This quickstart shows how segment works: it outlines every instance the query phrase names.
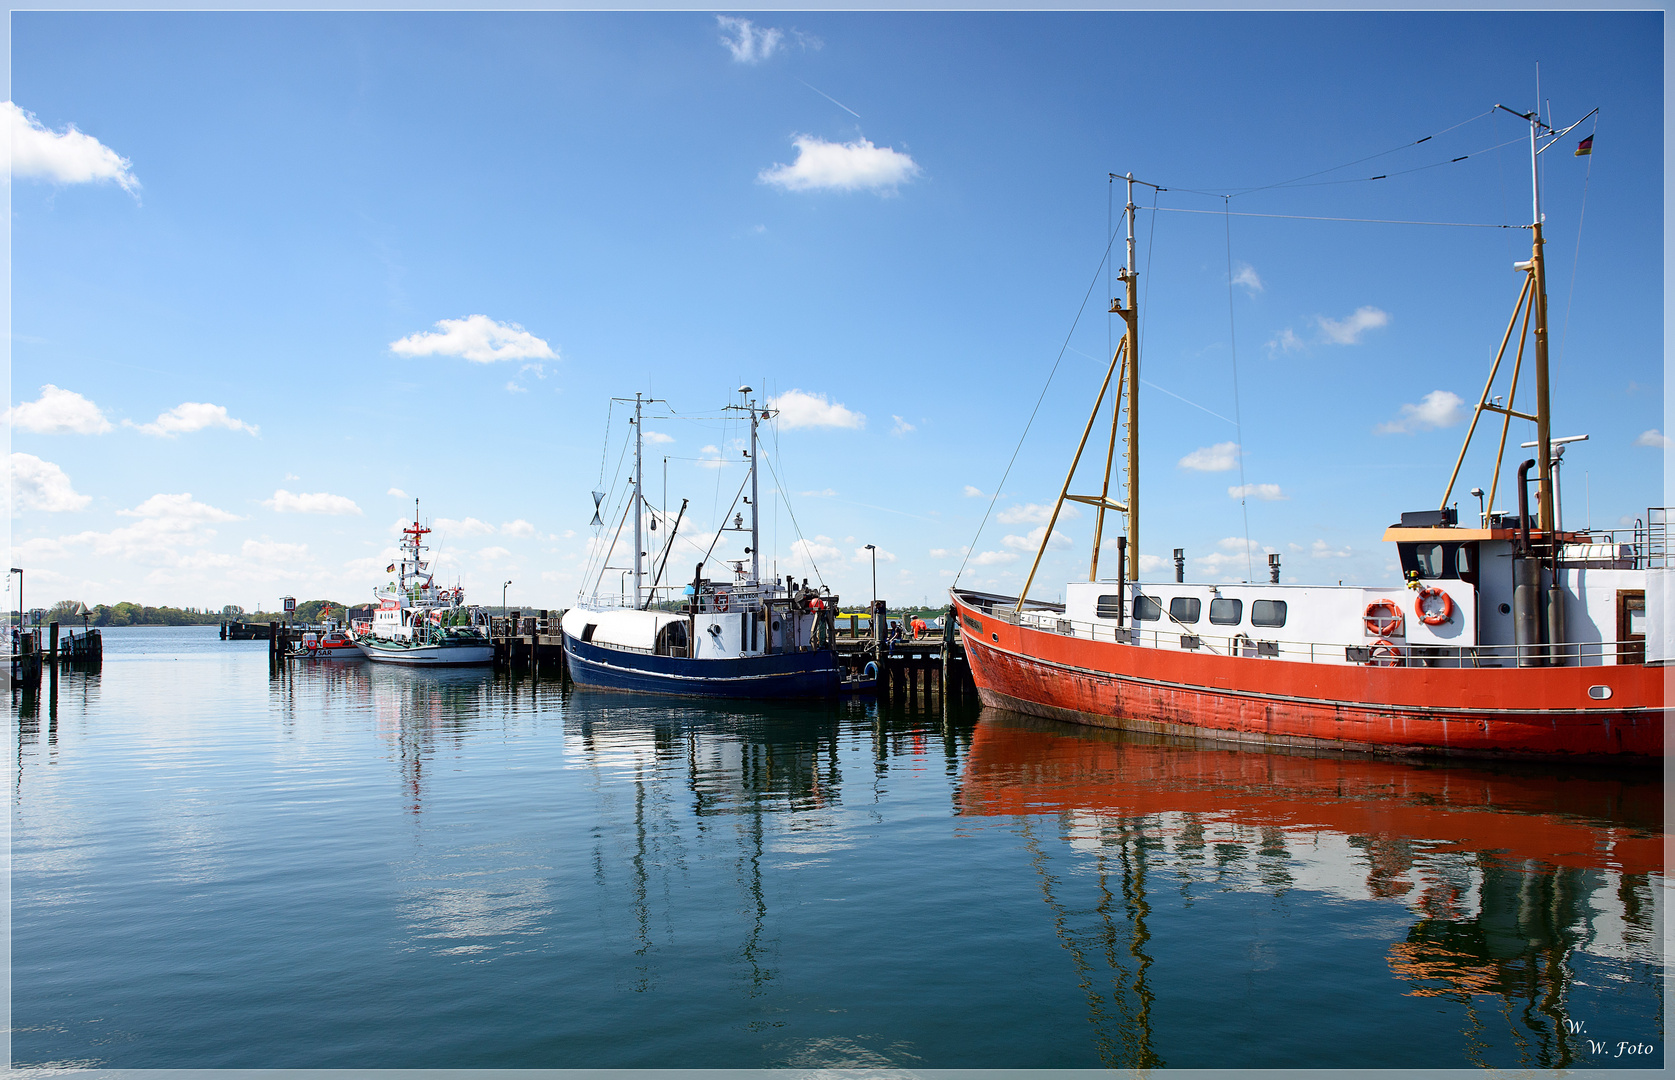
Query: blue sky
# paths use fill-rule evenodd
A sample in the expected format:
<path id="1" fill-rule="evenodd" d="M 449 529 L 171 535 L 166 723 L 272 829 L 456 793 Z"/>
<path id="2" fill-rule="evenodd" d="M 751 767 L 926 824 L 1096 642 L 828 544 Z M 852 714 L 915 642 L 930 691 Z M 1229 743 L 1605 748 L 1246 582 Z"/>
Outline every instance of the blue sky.
<path id="1" fill-rule="evenodd" d="M 175 14 L 16 12 L 12 25 L 12 438 L 14 564 L 28 568 L 30 605 L 66 599 L 272 608 L 283 594 L 363 601 L 382 573 L 413 495 L 436 528 L 439 569 L 478 602 L 560 607 L 594 587 L 590 490 L 622 489 L 620 406 L 603 453 L 609 399 L 642 392 L 710 417 L 743 381 L 781 404 L 774 476 L 763 476 L 764 547 L 781 572 L 820 577 L 850 600 L 871 593 L 867 543 L 879 546 L 878 592 L 894 602 L 937 601 L 964 562 L 961 584 L 1016 591 L 1120 329 L 1105 312 L 1109 173 L 1130 172 L 1169 191 L 1141 189 L 1143 550 L 1153 575 L 1183 546 L 1192 578 L 1238 580 L 1279 551 L 1287 581 L 1394 580 L 1384 525 L 1438 500 L 1520 287 L 1529 231 L 1316 221 L 1262 214 L 1525 225 L 1530 213 L 1522 124 L 1492 105 L 1533 106 L 1536 68 L 1558 124 L 1600 108 L 1593 157 L 1557 145 L 1544 164 L 1556 435 L 1589 433 L 1563 471 L 1565 522 L 1615 527 L 1660 500 L 1662 460 L 1662 14 L 891 14 L 887 13 Z M 648 420 L 647 489 L 691 500 L 681 534 L 706 545 L 742 478 L 737 423 Z M 1091 518 L 1063 520 L 1033 594 L 1051 596 L 1086 568 Z M 1457 493 L 1465 521 L 1489 475 L 1489 452 L 1473 450 Z M 978 528 L 1055 362 L 1059 366 L 981 536 Z M 1219 198 L 1401 148 L 1312 182 Z M 699 552 L 680 543 L 670 564 L 688 576 Z"/>

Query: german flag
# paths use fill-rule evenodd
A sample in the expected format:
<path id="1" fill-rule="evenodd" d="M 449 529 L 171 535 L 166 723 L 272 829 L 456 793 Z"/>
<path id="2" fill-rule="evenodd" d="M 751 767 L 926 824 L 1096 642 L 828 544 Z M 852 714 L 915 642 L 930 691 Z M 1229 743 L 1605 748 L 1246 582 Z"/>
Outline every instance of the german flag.
<path id="1" fill-rule="evenodd" d="M 1593 136 L 1591 135 L 1580 141 L 1574 153 L 1574 156 L 1584 156 L 1591 155 L 1593 143 Z"/>

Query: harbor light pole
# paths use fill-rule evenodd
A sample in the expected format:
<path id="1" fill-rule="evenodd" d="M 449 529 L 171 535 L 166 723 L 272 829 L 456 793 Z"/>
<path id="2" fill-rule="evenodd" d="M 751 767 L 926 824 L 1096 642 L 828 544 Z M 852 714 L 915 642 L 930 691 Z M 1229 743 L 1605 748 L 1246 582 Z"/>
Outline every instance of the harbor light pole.
<path id="1" fill-rule="evenodd" d="M 503 592 L 502 615 L 503 619 L 507 614 L 507 607 L 506 598 L 507 590 L 512 582 L 509 580 L 503 583 Z"/>
<path id="2" fill-rule="evenodd" d="M 874 607 L 876 607 L 876 546 L 872 544 L 864 545 L 871 555 L 872 565 L 872 598 Z"/>

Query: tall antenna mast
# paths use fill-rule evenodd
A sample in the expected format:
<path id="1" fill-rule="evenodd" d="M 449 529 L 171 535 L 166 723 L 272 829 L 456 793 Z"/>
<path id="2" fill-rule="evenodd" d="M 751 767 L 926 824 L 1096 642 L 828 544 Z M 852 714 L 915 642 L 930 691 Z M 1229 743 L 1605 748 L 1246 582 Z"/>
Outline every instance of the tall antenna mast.
<path id="1" fill-rule="evenodd" d="M 633 607 L 637 609 L 640 605 L 642 597 L 642 509 L 643 505 L 642 486 L 642 453 L 641 394 L 637 391 L 635 401 L 635 448 L 633 514 L 635 523 L 633 572 L 635 587 Z"/>

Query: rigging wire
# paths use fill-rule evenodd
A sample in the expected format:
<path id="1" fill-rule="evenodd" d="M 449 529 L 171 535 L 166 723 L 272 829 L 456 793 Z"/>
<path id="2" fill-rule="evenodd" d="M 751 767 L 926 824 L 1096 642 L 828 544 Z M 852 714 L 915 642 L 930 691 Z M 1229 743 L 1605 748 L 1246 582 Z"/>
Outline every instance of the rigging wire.
<path id="1" fill-rule="evenodd" d="M 1377 223 L 1455 227 L 1506 229 L 1526 229 L 1530 226 L 1489 223 L 1470 223 L 1396 219 L 1381 219 L 1245 212 L 1229 212 L 1224 209 L 1224 216 L 1330 221 L 1361 223 Z M 1213 215 L 1213 210 L 1192 209 L 1176 207 L 1159 207 L 1157 211 Z"/>
<path id="2" fill-rule="evenodd" d="M 807 539 L 800 529 L 800 525 L 796 520 L 787 492 L 778 472 L 774 467 L 771 459 L 766 459 L 769 465 L 770 471 L 774 477 L 775 483 L 784 499 L 784 504 L 800 539 L 805 540 L 804 553 L 815 573 L 816 578 L 823 588 L 826 585 L 807 543 Z"/>
<path id="3" fill-rule="evenodd" d="M 1254 580 L 1248 517 L 1248 485 L 1245 478 L 1244 455 L 1236 354 L 1236 335 L 1234 317 L 1234 298 L 1230 230 L 1230 216 L 1224 216 L 1224 229 L 1226 241 L 1230 339 L 1230 347 L 1235 405 L 1235 423 L 1238 442 L 1236 455 L 1240 479 L 1240 502 L 1244 523 L 1244 536 L 1247 559 L 1247 583 Z M 1224 200 L 1224 208 L 1230 203 Z"/>
<path id="4" fill-rule="evenodd" d="M 1561 332 L 1561 340 L 1553 372 L 1555 380 L 1562 367 L 1574 294 L 1574 290 L 1579 264 L 1579 256 L 1588 191 L 1591 180 L 1592 154 L 1590 150 L 1588 166 L 1585 177 L 1583 195 L 1578 220 L 1575 251 L 1573 255 L 1573 267 L 1568 291 L 1564 325 Z M 1598 118 L 1596 109 L 1594 124 L 1589 136 L 1590 140 L 1597 134 Z"/>
<path id="5" fill-rule="evenodd" d="M 1491 109 L 1466 120 L 1423 137 L 1377 153 L 1336 166 L 1300 176 L 1292 179 L 1233 192 L 1221 197 L 1228 198 L 1294 185 L 1304 180 L 1330 173 L 1416 146 L 1480 119 L 1484 116 L 1492 114 L 1495 110 Z"/>
<path id="6" fill-rule="evenodd" d="M 1087 300 L 1098 282 L 1099 270 L 1104 268 L 1116 235 L 1112 232 L 1100 263 L 1091 279 L 1083 299 L 1052 368 L 999 483 L 994 493 L 952 584 L 957 585 L 962 574 L 1001 493 L 1018 456 L 1065 354 L 1069 349 L 1069 343 L 1085 311 Z"/>

